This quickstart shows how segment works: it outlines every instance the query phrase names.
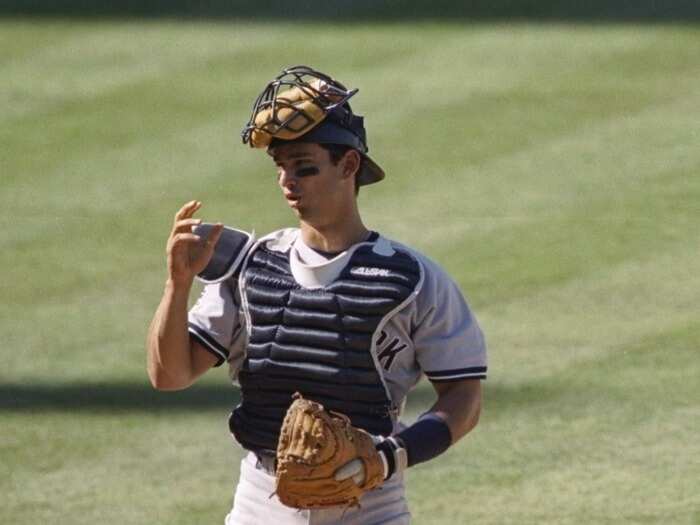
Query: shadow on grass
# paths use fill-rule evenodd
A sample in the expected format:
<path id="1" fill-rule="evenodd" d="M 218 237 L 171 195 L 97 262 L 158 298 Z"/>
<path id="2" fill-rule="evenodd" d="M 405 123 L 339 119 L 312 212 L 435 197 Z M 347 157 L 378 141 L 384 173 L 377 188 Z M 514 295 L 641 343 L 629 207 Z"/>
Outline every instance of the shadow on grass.
<path id="1" fill-rule="evenodd" d="M 51 384 L 43 383 L 34 385 L 0 384 L 0 411 L 82 411 L 91 412 L 140 411 L 170 411 L 227 410 L 241 401 L 238 388 L 231 386 L 195 385 L 187 390 L 172 392 L 158 392 L 146 383 L 91 383 Z M 510 387 L 486 382 L 484 386 L 485 407 L 497 413 L 540 403 L 548 403 L 565 392 L 539 384 L 530 386 Z M 435 402 L 436 394 L 428 381 L 424 381 L 409 394 L 406 413 L 419 413 L 429 408 Z"/>
<path id="2" fill-rule="evenodd" d="M 491 379 L 483 383 L 484 410 L 492 417 L 508 417 L 515 411 L 549 409 L 565 402 L 572 406 L 584 406 L 597 402 L 622 406 L 630 402 L 636 403 L 663 399 L 667 402 L 682 400 L 685 404 L 697 398 L 697 361 L 700 326 L 696 319 L 673 327 L 666 331 L 620 347 L 589 360 L 585 364 L 577 362 L 551 376 L 516 384 L 507 384 Z M 157 392 L 145 381 L 139 382 L 83 383 L 38 383 L 34 384 L 0 383 L 0 411 L 67 410 L 99 411 L 184 410 L 229 409 L 241 400 L 238 388 L 228 385 L 195 385 L 187 390 L 175 392 Z M 429 381 L 424 380 L 408 395 L 407 412 L 418 413 L 429 408 L 437 397 Z"/>
<path id="3" fill-rule="evenodd" d="M 34 385 L 0 384 L 0 411 L 92 411 L 96 412 L 169 410 L 176 411 L 219 409 L 229 409 L 240 401 L 238 388 L 222 386 L 196 385 L 186 390 L 173 392 L 160 392 L 153 389 L 149 384 L 129 383 L 94 383 L 50 384 L 43 383 Z"/>
<path id="4" fill-rule="evenodd" d="M 425 20 L 458 21 L 479 20 L 580 21 L 647 22 L 665 21 L 684 22 L 700 21 L 700 3 L 694 0 L 592 0 L 585 2 L 570 0 L 474 0 L 467 2 L 456 2 L 452 0 L 356 0 L 352 2 L 338 2 L 319 0 L 250 2 L 246 0 L 158 0 L 147 2 L 132 0 L 88 2 L 84 0 L 12 0 L 0 3 L 0 16 L 49 16 L 86 18 L 107 17 L 228 18 L 247 20 L 359 22 L 376 20 L 384 22 Z"/>

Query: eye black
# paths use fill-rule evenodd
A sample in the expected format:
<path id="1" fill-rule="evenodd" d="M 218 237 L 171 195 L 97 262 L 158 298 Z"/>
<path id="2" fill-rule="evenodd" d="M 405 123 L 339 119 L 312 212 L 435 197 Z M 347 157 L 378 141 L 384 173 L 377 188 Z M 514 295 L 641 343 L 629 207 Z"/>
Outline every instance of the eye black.
<path id="1" fill-rule="evenodd" d="M 311 176 L 319 174 L 320 170 L 316 167 L 305 167 L 297 170 L 296 171 L 296 176 L 298 177 L 302 177 Z"/>

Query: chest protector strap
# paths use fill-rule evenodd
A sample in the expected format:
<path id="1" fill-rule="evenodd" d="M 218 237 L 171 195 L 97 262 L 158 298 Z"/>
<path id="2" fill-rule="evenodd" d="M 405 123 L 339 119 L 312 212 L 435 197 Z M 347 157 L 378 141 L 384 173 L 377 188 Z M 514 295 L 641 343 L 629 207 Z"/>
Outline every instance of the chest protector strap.
<path id="1" fill-rule="evenodd" d="M 392 250 L 391 256 L 374 253 L 372 245 L 361 246 L 354 252 L 345 268 L 334 282 L 324 288 L 303 288 L 293 278 L 289 264 L 289 252 L 276 252 L 261 244 L 249 258 L 241 282 L 250 325 L 247 353 L 238 376 L 242 399 L 231 415 L 229 423 L 232 432 L 243 447 L 252 450 L 275 450 L 282 421 L 296 391 L 300 392 L 305 398 L 320 402 L 329 409 L 347 414 L 354 425 L 376 435 L 390 435 L 393 425 L 391 414 L 392 405 L 382 378 L 374 347 L 376 336 L 384 321 L 412 299 L 420 281 L 420 264 L 407 252 Z"/>

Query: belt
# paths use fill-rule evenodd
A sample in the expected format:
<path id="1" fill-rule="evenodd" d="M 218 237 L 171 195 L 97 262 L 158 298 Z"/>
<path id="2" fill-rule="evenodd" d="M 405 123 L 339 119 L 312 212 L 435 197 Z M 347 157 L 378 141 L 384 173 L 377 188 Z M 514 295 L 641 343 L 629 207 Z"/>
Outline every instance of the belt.
<path id="1" fill-rule="evenodd" d="M 262 470 L 269 474 L 274 476 L 276 471 L 276 455 L 272 453 L 264 452 L 254 452 L 257 460 L 256 463 L 256 467 L 258 470 Z"/>

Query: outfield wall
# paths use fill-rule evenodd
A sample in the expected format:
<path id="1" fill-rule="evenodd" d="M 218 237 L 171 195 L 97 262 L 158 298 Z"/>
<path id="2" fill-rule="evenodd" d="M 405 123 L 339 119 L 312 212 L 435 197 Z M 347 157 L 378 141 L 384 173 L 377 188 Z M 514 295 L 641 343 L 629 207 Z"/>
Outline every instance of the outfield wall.
<path id="1" fill-rule="evenodd" d="M 620 1 L 592 0 L 585 2 L 570 0 L 478 0 L 467 2 L 457 2 L 453 0 L 386 0 L 382 1 L 364 0 L 312 0 L 251 2 L 244 0 L 154 0 L 150 1 L 128 0 L 117 1 L 59 0 L 11 0 L 0 3 L 0 16 L 60 16 L 83 17 L 105 16 L 140 17 L 216 17 L 287 20 L 414 20 L 418 19 L 453 20 L 509 20 L 649 22 L 664 21 L 694 23 L 700 20 L 700 2 L 692 0 L 624 0 Z"/>

